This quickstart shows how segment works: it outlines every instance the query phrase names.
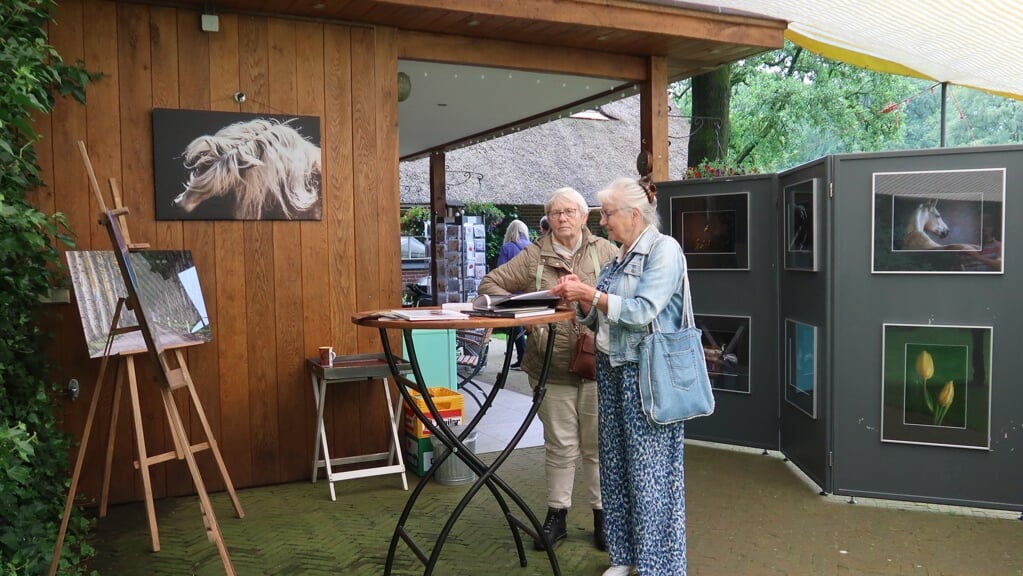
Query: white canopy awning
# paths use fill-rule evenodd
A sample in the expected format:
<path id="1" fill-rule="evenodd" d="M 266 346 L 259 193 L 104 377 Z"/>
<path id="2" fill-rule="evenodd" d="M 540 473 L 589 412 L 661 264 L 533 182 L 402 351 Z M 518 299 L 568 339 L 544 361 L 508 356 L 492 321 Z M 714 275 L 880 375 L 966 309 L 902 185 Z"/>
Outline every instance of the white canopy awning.
<path id="1" fill-rule="evenodd" d="M 794 43 L 824 56 L 876 71 L 910 76 L 975 88 L 1000 95 L 1023 100 L 1023 1 L 1013 0 L 684 0 L 675 3 L 716 11 L 729 12 L 741 11 L 789 21 L 786 37 Z M 660 4 L 665 0 L 649 0 Z"/>

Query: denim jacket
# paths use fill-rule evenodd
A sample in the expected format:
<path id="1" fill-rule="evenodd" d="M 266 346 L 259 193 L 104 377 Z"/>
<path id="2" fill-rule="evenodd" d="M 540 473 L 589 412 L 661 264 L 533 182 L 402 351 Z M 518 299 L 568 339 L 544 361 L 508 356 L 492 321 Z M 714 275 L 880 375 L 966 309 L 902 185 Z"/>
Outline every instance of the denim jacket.
<path id="1" fill-rule="evenodd" d="M 676 331 L 681 328 L 683 308 L 682 282 L 686 264 L 680 246 L 674 238 L 660 233 L 652 227 L 644 231 L 631 250 L 619 264 L 617 259 L 602 268 L 596 285 L 600 285 L 607 276 L 611 277 L 607 295 L 608 313 L 604 316 L 609 326 L 610 352 L 609 358 L 612 366 L 638 361 L 638 346 L 641 339 L 650 332 L 650 326 L 655 316 L 662 331 Z M 597 307 L 592 307 L 586 317 L 576 312 L 579 322 L 596 330 L 598 319 Z"/>

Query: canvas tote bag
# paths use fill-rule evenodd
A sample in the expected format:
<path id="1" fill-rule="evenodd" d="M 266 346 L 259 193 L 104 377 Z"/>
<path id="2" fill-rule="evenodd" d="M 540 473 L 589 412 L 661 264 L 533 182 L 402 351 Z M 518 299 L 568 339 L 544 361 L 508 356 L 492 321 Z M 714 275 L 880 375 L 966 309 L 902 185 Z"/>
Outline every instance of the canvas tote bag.
<path id="1" fill-rule="evenodd" d="M 715 404 L 702 347 L 702 332 L 695 327 L 687 270 L 683 277 L 683 325 L 678 332 L 663 332 L 655 318 L 652 324 L 651 332 L 642 339 L 639 346 L 639 390 L 643 411 L 651 422 L 660 425 L 672 424 L 713 413 Z"/>

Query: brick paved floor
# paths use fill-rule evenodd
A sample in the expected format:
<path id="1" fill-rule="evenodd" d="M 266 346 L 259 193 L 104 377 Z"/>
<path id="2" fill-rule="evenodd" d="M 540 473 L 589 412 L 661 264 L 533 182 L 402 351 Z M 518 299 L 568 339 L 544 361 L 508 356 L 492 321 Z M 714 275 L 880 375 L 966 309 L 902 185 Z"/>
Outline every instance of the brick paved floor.
<path id="1" fill-rule="evenodd" d="M 843 497 L 821 497 L 779 455 L 689 443 L 686 454 L 689 574 L 698 576 L 1023 576 L 1023 526 L 1014 513 L 922 506 L 860 500 L 853 506 Z M 338 501 L 330 502 L 326 484 L 305 482 L 239 491 L 247 517 L 235 519 L 226 494 L 214 495 L 214 504 L 238 575 L 380 575 L 396 519 L 408 496 L 395 476 L 338 482 Z M 224 574 L 217 552 L 204 535 L 195 497 L 160 500 L 157 505 L 162 551 L 152 553 L 142 504 L 117 505 L 97 524 L 95 569 L 103 576 Z M 492 575 L 534 576 L 553 574 L 544 554 L 527 547 L 528 567 L 520 568 L 507 524 L 502 522 L 494 498 L 484 491 L 474 500 L 454 528 L 434 573 L 445 576 Z M 556 549 L 563 575 L 598 576 L 607 566 L 607 556 L 591 545 L 591 513 L 582 509 L 569 513 L 569 538 Z M 499 472 L 539 516 L 543 514 L 543 447 L 516 450 Z M 425 492 L 408 528 L 429 552 L 430 541 L 466 486 L 430 485 Z M 421 566 L 408 548 L 400 546 L 393 574 L 399 576 L 422 574 Z"/>

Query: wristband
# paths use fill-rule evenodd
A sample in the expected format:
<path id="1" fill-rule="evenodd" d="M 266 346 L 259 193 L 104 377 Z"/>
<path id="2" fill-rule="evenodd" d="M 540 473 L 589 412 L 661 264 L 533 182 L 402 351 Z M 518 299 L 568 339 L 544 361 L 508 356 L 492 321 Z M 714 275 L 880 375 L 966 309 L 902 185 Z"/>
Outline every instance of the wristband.
<path id="1" fill-rule="evenodd" d="M 596 308 L 598 305 L 601 296 L 601 292 L 599 291 L 595 291 L 595 294 L 591 303 L 591 307 Z"/>

